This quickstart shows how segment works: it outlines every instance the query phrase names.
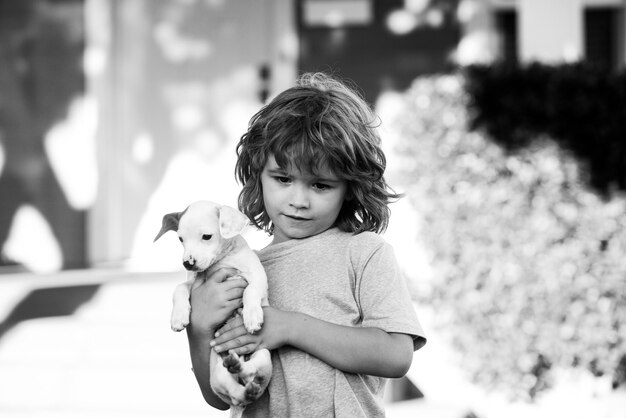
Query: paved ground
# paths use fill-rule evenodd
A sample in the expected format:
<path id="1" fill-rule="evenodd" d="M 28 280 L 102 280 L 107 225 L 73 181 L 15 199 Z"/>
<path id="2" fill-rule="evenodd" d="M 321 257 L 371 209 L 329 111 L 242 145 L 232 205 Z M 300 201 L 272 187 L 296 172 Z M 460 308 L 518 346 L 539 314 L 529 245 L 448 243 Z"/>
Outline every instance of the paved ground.
<path id="1" fill-rule="evenodd" d="M 0 306 L 7 310 L 34 288 L 45 289 L 46 285 L 66 287 L 63 292 L 32 293 L 18 309 L 24 313 L 39 310 L 30 316 L 64 314 L 62 305 L 79 305 L 74 314 L 31 319 L 12 325 L 0 338 L 0 417 L 123 417 L 220 416 L 205 405 L 195 384 L 186 353 L 186 337 L 169 331 L 168 307 L 176 275 L 167 274 L 115 275 L 85 272 L 27 280 L 19 284 L 20 277 L 0 277 Z M 44 308 L 41 303 L 43 297 L 47 299 Z M 4 312 L 5 318 L 11 317 L 10 312 Z"/>
<path id="2" fill-rule="evenodd" d="M 229 415 L 212 409 L 204 403 L 190 368 L 186 335 L 171 332 L 169 325 L 172 288 L 184 277 L 184 273 L 127 273 L 96 270 L 69 272 L 47 276 L 23 274 L 0 274 L 0 418 L 96 418 L 223 417 Z M 626 418 L 626 391 L 614 394 L 606 392 L 607 384 L 574 375 L 561 380 L 565 383 L 537 405 L 510 404 L 500 396 L 485 393 L 463 379 L 458 354 L 454 354 L 430 324 L 435 313 L 420 307 L 418 312 L 429 337 L 429 343 L 416 354 L 408 375 L 424 394 L 424 399 L 387 403 L 388 418 L 422 417 L 427 418 L 463 418 L 470 410 L 480 418 L 514 418 L 567 416 L 571 418 Z"/>
<path id="3" fill-rule="evenodd" d="M 0 275 L 0 388 L 0 417 L 7 418 L 61 417 L 66 418 L 134 417 L 218 417 L 226 415 L 207 406 L 201 396 L 190 368 L 186 335 L 173 333 L 169 328 L 169 313 L 172 290 L 183 276 L 176 273 L 159 273 L 139 274 L 98 271 L 80 271 L 47 276 L 21 275 Z M 421 408 L 419 400 L 411 403 L 393 404 L 389 417 L 411 416 Z"/>

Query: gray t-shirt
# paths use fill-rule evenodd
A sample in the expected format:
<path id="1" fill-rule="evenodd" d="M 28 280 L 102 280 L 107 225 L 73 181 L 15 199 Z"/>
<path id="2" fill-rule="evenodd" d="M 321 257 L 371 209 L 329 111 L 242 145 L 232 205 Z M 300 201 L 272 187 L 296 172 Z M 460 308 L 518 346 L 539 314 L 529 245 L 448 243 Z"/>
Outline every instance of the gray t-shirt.
<path id="1" fill-rule="evenodd" d="M 291 240 L 264 248 L 258 253 L 268 277 L 270 305 L 282 310 L 300 312 L 335 324 L 357 327 L 376 327 L 388 332 L 408 334 L 413 337 L 415 351 L 427 342 L 412 305 L 407 287 L 398 267 L 392 247 L 377 234 L 369 232 L 358 234 L 345 233 L 334 228 L 320 234 L 303 240 Z M 260 399 L 246 408 L 244 417 L 384 417 L 383 398 L 386 379 L 375 376 L 345 373 L 296 348 L 286 346 L 272 351 L 273 375 L 267 390 Z"/>

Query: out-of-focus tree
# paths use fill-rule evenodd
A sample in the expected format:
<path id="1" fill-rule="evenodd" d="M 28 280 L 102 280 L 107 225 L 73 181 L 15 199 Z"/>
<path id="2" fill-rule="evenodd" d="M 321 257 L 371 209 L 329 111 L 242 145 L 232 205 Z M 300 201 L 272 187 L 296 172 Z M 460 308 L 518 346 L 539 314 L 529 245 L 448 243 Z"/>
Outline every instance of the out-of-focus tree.
<path id="1" fill-rule="evenodd" d="M 548 136 L 538 136 L 528 146 L 509 151 L 484 133 L 469 129 L 468 97 L 462 75 L 419 78 L 405 96 L 405 109 L 395 122 L 402 125 L 405 140 L 398 145 L 397 154 L 403 156 L 404 175 L 412 184 L 405 189 L 423 218 L 422 238 L 431 252 L 435 273 L 429 291 L 419 296 L 436 310 L 437 327 L 445 332 L 464 357 L 463 366 L 474 379 L 487 387 L 504 391 L 514 398 L 532 400 L 552 385 L 555 369 L 585 368 L 598 376 L 620 376 L 620 359 L 626 352 L 626 260 L 626 200 L 618 195 L 605 200 L 588 187 L 585 166 Z"/>

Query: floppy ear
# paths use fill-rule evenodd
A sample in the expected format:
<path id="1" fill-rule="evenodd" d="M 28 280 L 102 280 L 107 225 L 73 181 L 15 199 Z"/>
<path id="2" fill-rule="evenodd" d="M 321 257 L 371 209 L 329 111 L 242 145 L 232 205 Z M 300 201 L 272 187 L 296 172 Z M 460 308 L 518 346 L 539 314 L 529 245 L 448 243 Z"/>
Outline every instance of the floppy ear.
<path id="1" fill-rule="evenodd" d="M 231 238 L 242 232 L 245 227 L 249 222 L 248 218 L 241 212 L 231 207 L 223 205 L 219 209 L 219 220 L 220 234 L 225 238 Z"/>
<path id="2" fill-rule="evenodd" d="M 178 230 L 179 221 L 182 214 L 182 212 L 178 212 L 174 213 L 165 214 L 162 220 L 162 225 L 161 229 L 155 238 L 153 242 L 160 238 L 163 234 L 171 230 L 176 231 Z"/>

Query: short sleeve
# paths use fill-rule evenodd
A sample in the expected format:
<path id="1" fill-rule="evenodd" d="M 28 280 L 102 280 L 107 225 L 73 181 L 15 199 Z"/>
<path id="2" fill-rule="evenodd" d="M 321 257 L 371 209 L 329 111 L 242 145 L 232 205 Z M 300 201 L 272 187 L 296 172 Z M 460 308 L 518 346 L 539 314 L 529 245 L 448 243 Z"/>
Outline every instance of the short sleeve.
<path id="1" fill-rule="evenodd" d="M 355 288 L 355 296 L 359 307 L 362 320 L 361 326 L 380 328 L 387 332 L 408 334 L 413 338 L 414 350 L 418 350 L 426 343 L 426 339 L 412 302 L 406 281 L 399 267 L 392 246 L 381 239 L 373 245 L 359 246 L 360 256 L 356 257 L 355 273 L 356 277 Z"/>

